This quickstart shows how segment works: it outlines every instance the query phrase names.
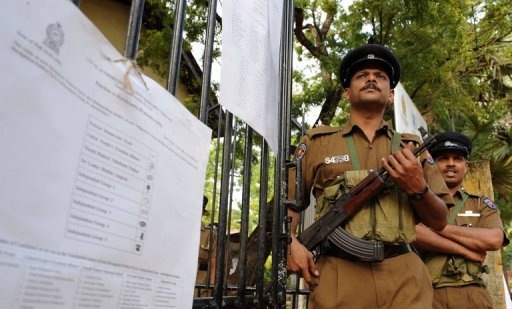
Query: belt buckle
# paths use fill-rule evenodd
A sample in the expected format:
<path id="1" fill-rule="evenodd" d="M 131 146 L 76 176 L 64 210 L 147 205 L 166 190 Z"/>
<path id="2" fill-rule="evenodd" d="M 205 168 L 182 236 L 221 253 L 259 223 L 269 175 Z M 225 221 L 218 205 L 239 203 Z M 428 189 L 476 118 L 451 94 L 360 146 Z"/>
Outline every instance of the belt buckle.
<path id="1" fill-rule="evenodd" d="M 385 252 L 384 247 L 385 249 L 384 243 L 380 241 L 376 241 L 374 245 L 373 255 L 374 261 L 372 262 L 382 262 L 385 258 Z"/>

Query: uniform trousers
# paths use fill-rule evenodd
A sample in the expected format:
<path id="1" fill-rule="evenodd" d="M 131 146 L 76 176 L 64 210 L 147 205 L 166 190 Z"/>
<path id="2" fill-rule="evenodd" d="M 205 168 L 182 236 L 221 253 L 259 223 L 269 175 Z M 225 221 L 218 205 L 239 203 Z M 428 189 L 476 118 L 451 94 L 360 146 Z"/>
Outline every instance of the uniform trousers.
<path id="1" fill-rule="evenodd" d="M 330 256 L 321 256 L 317 263 L 320 273 L 319 284 L 310 294 L 308 308 L 318 309 L 339 308 L 373 308 L 389 308 L 428 309 L 432 308 L 433 291 L 428 272 L 424 264 L 416 254 L 411 252 L 387 259 L 378 263 L 356 262 Z"/>
<path id="2" fill-rule="evenodd" d="M 434 294 L 433 309 L 448 309 L 452 308 L 457 309 L 464 308 L 493 309 L 493 302 L 488 292 L 485 287 L 473 284 L 457 287 L 442 287 L 434 289 Z"/>

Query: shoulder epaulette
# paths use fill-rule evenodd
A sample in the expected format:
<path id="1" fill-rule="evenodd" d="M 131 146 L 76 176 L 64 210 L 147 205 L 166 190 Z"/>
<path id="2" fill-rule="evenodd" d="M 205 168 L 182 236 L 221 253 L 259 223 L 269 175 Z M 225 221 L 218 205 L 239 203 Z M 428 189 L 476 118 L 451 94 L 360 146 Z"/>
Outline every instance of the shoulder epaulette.
<path id="1" fill-rule="evenodd" d="M 469 197 L 474 198 L 480 198 L 482 199 L 486 197 L 478 194 L 474 194 L 464 190 L 464 191 Z"/>
<path id="2" fill-rule="evenodd" d="M 316 136 L 327 134 L 330 134 L 341 131 L 342 129 L 338 127 L 324 126 L 320 126 L 310 130 L 305 134 L 311 139 Z"/>
<path id="3" fill-rule="evenodd" d="M 470 198 L 479 199 L 483 204 L 492 209 L 497 209 L 497 204 L 491 199 L 490 198 L 480 194 L 474 194 L 470 193 L 465 190 L 464 189 L 464 193 L 467 194 Z"/>
<path id="4" fill-rule="evenodd" d="M 470 197 L 474 198 L 478 198 L 482 199 L 486 197 L 481 194 L 475 194 L 470 192 L 463 186 L 461 189 L 461 191 L 465 194 L 466 194 Z"/>
<path id="5" fill-rule="evenodd" d="M 401 140 L 407 143 L 408 142 L 421 143 L 421 140 L 419 136 L 415 134 L 409 133 L 401 133 Z"/>

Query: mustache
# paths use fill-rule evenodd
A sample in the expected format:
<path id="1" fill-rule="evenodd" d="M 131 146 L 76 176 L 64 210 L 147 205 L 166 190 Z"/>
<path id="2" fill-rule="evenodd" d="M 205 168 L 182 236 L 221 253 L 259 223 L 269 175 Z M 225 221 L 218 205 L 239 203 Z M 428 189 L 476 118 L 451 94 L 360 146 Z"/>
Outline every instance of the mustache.
<path id="1" fill-rule="evenodd" d="M 458 171 L 456 169 L 452 168 L 446 168 L 442 171 L 445 172 L 453 172 L 458 173 Z"/>
<path id="2" fill-rule="evenodd" d="M 361 91 L 368 90 L 366 89 L 371 89 L 375 90 L 380 91 L 380 88 L 374 83 L 370 83 L 366 84 L 362 89 L 361 87 Z"/>

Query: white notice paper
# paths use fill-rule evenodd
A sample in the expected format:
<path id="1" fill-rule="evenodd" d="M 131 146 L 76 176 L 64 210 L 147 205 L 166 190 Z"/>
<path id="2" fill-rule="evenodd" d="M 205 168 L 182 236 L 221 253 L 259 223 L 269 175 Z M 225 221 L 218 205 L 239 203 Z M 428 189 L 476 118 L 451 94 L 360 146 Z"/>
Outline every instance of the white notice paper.
<path id="1" fill-rule="evenodd" d="M 265 138 L 272 150 L 276 152 L 278 148 L 279 125 L 278 121 L 279 103 L 279 54 L 283 1 L 262 0 L 242 1 L 225 0 L 223 4 L 223 32 L 222 41 L 220 103 L 232 113 L 241 118 Z"/>
<path id="2" fill-rule="evenodd" d="M 3 280 L 0 289 L 0 308 L 191 308 L 196 271 L 203 189 L 211 131 L 186 110 L 176 99 L 155 82 L 137 73 L 69 0 L 40 0 L 36 1 L 10 1 L 0 9 L 0 23 L 2 31 L 0 38 L 0 81 L 0 271 Z"/>

